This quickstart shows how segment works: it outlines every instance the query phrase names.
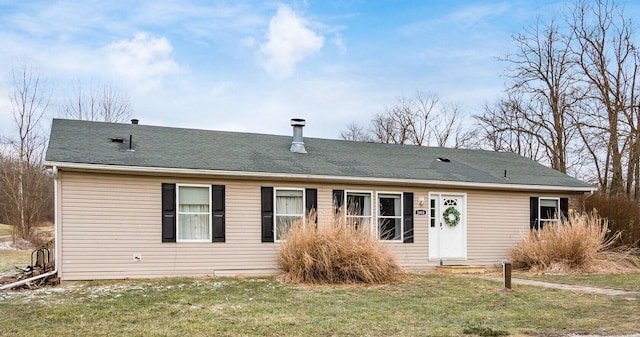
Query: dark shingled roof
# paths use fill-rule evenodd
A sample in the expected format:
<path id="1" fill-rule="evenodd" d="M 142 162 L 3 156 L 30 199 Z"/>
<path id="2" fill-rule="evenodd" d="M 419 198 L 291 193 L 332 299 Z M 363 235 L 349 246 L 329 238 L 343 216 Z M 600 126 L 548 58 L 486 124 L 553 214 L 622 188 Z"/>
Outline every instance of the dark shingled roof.
<path id="1" fill-rule="evenodd" d="M 260 134 L 203 130 L 139 125 L 54 119 L 46 157 L 47 164 L 69 163 L 148 167 L 287 174 L 410 180 L 511 185 L 533 185 L 572 188 L 584 190 L 592 186 L 516 154 L 487 151 L 358 142 L 312 138 L 304 138 L 307 154 L 289 152 L 292 137 Z M 133 151 L 128 151 L 130 135 L 133 140 Z M 437 158 L 447 158 L 450 162 L 442 162 Z M 503 179 L 506 169 L 509 180 Z M 123 141 L 112 141 L 118 137 Z"/>

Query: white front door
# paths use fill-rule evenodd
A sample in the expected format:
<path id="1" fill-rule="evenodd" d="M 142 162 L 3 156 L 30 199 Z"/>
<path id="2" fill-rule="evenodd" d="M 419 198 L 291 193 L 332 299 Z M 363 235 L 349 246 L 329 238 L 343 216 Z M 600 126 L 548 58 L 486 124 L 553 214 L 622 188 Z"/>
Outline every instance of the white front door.
<path id="1" fill-rule="evenodd" d="M 430 193 L 430 218 L 429 237 L 429 259 L 466 259 L 466 194 Z"/>

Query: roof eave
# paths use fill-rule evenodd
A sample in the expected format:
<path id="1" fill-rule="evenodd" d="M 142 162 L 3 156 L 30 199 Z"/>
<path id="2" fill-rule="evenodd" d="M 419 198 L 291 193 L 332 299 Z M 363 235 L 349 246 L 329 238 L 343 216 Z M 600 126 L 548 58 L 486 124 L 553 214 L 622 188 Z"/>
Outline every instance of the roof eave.
<path id="1" fill-rule="evenodd" d="M 397 178 L 385 178 L 305 174 L 278 173 L 268 172 L 232 171 L 200 169 L 135 166 L 115 165 L 45 161 L 45 166 L 78 171 L 93 172 L 109 172 L 147 175 L 166 174 L 185 176 L 215 176 L 239 179 L 264 179 L 306 181 L 338 181 L 356 183 L 418 185 L 440 186 L 444 187 L 507 190 L 555 191 L 560 192 L 592 192 L 597 191 L 596 187 L 590 186 L 580 187 L 543 185 L 511 184 L 453 181 L 405 179 Z"/>

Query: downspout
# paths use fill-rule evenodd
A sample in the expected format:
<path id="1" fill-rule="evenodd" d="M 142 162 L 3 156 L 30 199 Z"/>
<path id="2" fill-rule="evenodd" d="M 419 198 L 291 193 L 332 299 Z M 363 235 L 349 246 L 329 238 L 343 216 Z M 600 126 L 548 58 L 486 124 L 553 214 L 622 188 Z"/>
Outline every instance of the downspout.
<path id="1" fill-rule="evenodd" d="M 58 200 L 58 170 L 57 166 L 53 166 L 52 172 L 54 177 L 54 242 L 55 246 L 54 259 L 54 268 L 52 271 L 39 275 L 12 283 L 0 286 L 0 291 L 4 290 L 8 290 L 13 288 L 18 287 L 33 281 L 53 275 L 57 274 L 58 264 L 59 251 L 58 228 L 59 213 Z"/>

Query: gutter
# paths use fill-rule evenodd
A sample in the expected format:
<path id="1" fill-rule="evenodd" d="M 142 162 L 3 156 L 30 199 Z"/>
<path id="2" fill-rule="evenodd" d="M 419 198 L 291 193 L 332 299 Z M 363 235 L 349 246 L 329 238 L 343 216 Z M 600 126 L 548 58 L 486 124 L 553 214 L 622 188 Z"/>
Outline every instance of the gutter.
<path id="1" fill-rule="evenodd" d="M 57 274 L 58 270 L 59 243 L 58 236 L 58 221 L 59 217 L 58 202 L 58 167 L 53 165 L 52 169 L 54 178 L 54 241 L 55 245 L 54 258 L 54 268 L 52 271 L 39 275 L 27 279 L 16 281 L 16 282 L 0 286 L 0 291 L 7 290 L 24 285 L 30 282 L 47 277 L 53 275 Z"/>
<path id="2" fill-rule="evenodd" d="M 309 181 L 343 182 L 381 184 L 423 185 L 459 188 L 495 189 L 506 190 L 554 191 L 563 192 L 590 192 L 597 191 L 596 187 L 591 186 L 579 187 L 544 185 L 512 184 L 466 182 L 456 181 L 422 180 L 394 178 L 354 177 L 325 175 L 260 172 L 216 170 L 134 166 L 96 164 L 61 162 L 45 161 L 45 166 L 90 172 L 104 172 L 104 171 L 146 175 L 175 175 L 198 176 L 215 176 L 242 179 L 263 179 Z"/>

